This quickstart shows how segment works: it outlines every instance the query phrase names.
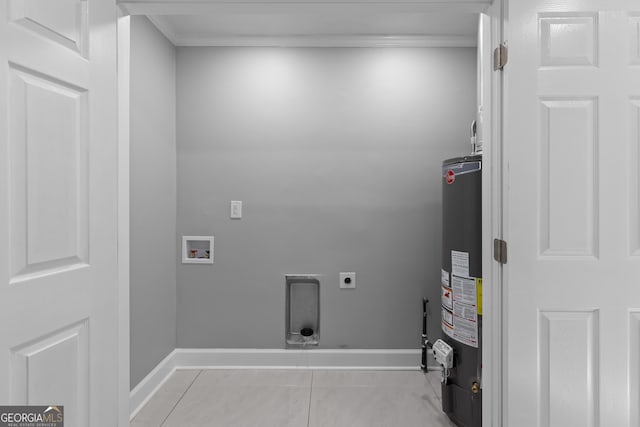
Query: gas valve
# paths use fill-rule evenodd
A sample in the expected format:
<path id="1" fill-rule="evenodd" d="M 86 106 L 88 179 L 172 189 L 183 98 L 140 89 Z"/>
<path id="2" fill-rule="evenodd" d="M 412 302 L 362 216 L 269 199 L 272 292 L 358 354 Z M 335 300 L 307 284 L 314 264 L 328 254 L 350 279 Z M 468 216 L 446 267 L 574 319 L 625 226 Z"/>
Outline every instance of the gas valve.
<path id="1" fill-rule="evenodd" d="M 435 360 L 446 369 L 451 369 L 453 366 L 453 353 L 454 351 L 452 347 L 442 340 L 438 339 L 433 345 L 433 349 L 432 349 Z"/>

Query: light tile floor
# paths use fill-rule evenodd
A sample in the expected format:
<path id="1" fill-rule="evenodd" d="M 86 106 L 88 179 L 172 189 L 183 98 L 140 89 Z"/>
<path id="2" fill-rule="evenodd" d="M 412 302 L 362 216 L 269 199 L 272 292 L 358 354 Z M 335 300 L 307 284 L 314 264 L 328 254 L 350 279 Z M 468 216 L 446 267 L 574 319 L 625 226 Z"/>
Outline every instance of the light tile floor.
<path id="1" fill-rule="evenodd" d="M 445 427 L 454 426 L 441 411 L 439 372 L 400 371 L 288 370 L 177 370 L 133 419 L 132 427 L 356 427 Z"/>

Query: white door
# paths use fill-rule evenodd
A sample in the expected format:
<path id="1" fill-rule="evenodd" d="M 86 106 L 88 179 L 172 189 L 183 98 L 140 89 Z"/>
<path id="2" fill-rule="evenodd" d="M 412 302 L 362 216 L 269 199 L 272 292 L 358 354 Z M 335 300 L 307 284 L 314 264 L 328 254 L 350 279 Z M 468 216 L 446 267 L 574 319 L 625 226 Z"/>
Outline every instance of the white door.
<path id="1" fill-rule="evenodd" d="M 107 0 L 2 0 L 0 9 L 0 404 L 64 405 L 65 427 L 117 426 L 117 273 L 116 254 L 117 213 L 116 2 Z"/>
<path id="2" fill-rule="evenodd" d="M 505 69 L 504 135 L 507 188 L 506 235 L 509 247 L 505 293 L 506 357 L 506 425 L 515 427 L 540 426 L 599 426 L 606 427 L 639 426 L 640 390 L 640 174 L 640 4 L 637 0 L 521 0 L 508 3 L 506 36 L 509 46 L 509 61 Z"/>

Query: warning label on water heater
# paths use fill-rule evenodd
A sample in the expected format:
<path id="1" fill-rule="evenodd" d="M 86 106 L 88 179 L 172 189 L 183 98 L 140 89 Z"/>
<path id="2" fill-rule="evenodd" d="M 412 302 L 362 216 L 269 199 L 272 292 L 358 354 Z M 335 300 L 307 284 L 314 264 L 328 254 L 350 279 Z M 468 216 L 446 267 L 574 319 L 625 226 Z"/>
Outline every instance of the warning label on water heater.
<path id="1" fill-rule="evenodd" d="M 453 323 L 452 312 L 443 307 L 442 308 L 442 320 L 445 325 L 446 323 L 447 330 L 453 328 Z"/>
<path id="2" fill-rule="evenodd" d="M 450 273 L 443 269 L 441 271 L 441 282 L 442 286 L 449 287 L 450 287 L 450 283 L 449 274 Z"/>
<path id="3" fill-rule="evenodd" d="M 463 252 L 457 251 L 451 250 L 452 275 L 458 275 L 456 276 L 469 277 L 469 252 Z"/>
<path id="4" fill-rule="evenodd" d="M 442 306 L 447 309 L 451 311 L 453 310 L 453 293 L 452 289 L 444 286 L 442 286 L 442 294 L 441 298 Z"/>
<path id="5" fill-rule="evenodd" d="M 478 316 L 476 278 L 461 277 L 451 274 L 451 288 L 445 288 L 443 285 L 442 304 L 442 330 L 448 335 L 454 339 L 464 344 L 478 348 L 478 331 L 477 314 Z"/>

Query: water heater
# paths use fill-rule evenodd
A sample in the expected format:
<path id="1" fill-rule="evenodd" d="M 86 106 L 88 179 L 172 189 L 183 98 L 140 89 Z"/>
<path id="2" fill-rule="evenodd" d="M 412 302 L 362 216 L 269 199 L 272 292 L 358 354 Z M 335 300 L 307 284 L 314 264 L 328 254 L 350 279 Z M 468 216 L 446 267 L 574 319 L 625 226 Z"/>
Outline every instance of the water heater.
<path id="1" fill-rule="evenodd" d="M 482 427 L 482 366 L 481 362 L 482 340 L 482 224 L 481 212 L 482 180 L 482 154 L 444 160 L 442 168 L 442 196 L 443 218 L 441 289 L 441 311 L 442 339 L 453 351 L 453 360 L 448 367 L 443 365 L 442 388 L 442 402 L 443 410 L 458 427 Z"/>

